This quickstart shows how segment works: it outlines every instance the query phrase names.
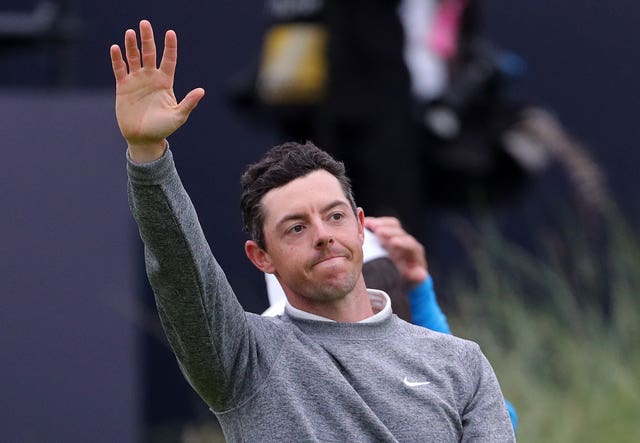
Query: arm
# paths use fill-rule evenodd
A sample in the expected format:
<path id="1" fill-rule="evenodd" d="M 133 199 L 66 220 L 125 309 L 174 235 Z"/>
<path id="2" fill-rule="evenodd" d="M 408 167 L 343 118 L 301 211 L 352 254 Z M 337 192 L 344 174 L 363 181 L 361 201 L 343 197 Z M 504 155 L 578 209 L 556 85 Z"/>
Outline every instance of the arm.
<path id="1" fill-rule="evenodd" d="M 167 150 L 159 160 L 150 163 L 138 164 L 128 159 L 128 183 L 129 203 L 145 247 L 145 259 L 147 274 L 155 295 L 159 316 L 171 347 L 187 380 L 203 399 L 214 409 L 228 407 L 234 401 L 231 394 L 233 379 L 231 375 L 244 369 L 232 366 L 237 354 L 243 354 L 242 349 L 246 344 L 244 331 L 247 326 L 245 315 L 223 273 L 210 250 L 200 226 L 193 206 L 174 167 L 171 151 Z"/>
<path id="2" fill-rule="evenodd" d="M 436 295 L 433 288 L 433 281 L 430 274 L 424 281 L 410 290 L 408 295 L 413 323 L 433 330 L 447 334 L 452 334 L 445 315 L 442 311 L 437 301 Z"/>
<path id="3" fill-rule="evenodd" d="M 140 21 L 142 52 L 138 50 L 135 31 L 127 30 L 125 34 L 126 65 L 118 45 L 111 46 L 110 51 L 116 86 L 116 114 L 120 129 L 128 145 L 129 200 L 132 213 L 137 222 L 145 247 L 145 259 L 149 280 L 153 288 L 160 317 L 170 344 L 187 379 L 204 400 L 215 410 L 228 409 L 242 400 L 241 386 L 252 387 L 257 375 L 250 356 L 267 354 L 254 352 L 255 342 L 247 332 L 251 321 L 244 313 L 205 239 L 194 208 L 176 172 L 166 138 L 183 124 L 204 94 L 204 89 L 194 89 L 179 103 L 174 99 L 173 84 L 177 53 L 177 39 L 173 30 L 165 34 L 165 47 L 160 67 L 156 69 L 156 51 L 151 24 L 146 21 Z"/>
<path id="4" fill-rule="evenodd" d="M 461 418 L 463 429 L 463 434 L 461 442 L 515 442 L 514 428 L 509 415 L 505 406 L 505 401 L 493 369 L 477 344 L 472 343 L 461 356 L 463 367 L 467 368 L 468 379 L 465 381 L 468 385 L 464 392 L 471 393 L 464 401 L 464 406 L 461 412 Z"/>

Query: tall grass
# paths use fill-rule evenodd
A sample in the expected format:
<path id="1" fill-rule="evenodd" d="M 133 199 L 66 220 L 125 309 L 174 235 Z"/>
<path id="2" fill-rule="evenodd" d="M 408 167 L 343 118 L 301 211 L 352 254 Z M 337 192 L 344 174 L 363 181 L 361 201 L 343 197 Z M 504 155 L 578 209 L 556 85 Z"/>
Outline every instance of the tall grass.
<path id="1" fill-rule="evenodd" d="M 545 246 L 535 254 L 527 252 L 502 238 L 490 223 L 483 224 L 468 243 L 471 260 L 475 271 L 474 278 L 460 277 L 454 279 L 449 288 L 456 294 L 457 307 L 455 315 L 450 315 L 450 324 L 456 334 L 478 342 L 494 367 L 506 397 L 515 404 L 519 415 L 518 442 L 640 442 L 640 250 L 638 236 L 616 216 L 610 216 L 595 239 L 582 223 L 572 223 L 563 234 L 546 236 L 540 244 Z"/>

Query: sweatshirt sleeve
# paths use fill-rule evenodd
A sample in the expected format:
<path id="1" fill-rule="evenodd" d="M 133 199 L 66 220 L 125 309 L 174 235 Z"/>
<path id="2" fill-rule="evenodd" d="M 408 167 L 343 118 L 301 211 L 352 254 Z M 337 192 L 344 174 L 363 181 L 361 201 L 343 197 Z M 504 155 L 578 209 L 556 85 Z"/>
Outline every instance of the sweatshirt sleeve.
<path id="1" fill-rule="evenodd" d="M 181 182 L 174 165 L 171 152 L 168 148 L 163 157 L 151 163 L 137 164 L 128 159 L 128 192 L 130 208 L 137 223 L 145 248 L 145 260 L 148 277 L 154 292 L 160 319 L 172 349 L 185 376 L 195 390 L 214 410 L 232 407 L 238 400 L 234 380 L 251 379 L 249 359 L 258 352 L 250 347 L 255 346 L 249 338 L 248 316 L 239 303 L 221 268 L 216 261 L 204 236 L 194 208 Z"/>
<path id="2" fill-rule="evenodd" d="M 452 334 L 446 316 L 442 311 L 438 303 L 434 288 L 432 277 L 428 276 L 421 284 L 412 289 L 409 293 L 409 300 L 412 316 L 412 322 L 417 325 L 422 326 L 435 331 L 447 334 Z M 505 399 L 505 402 L 513 428 L 517 431 L 518 419 L 516 410 L 512 403 Z"/>
<path id="3" fill-rule="evenodd" d="M 445 315 L 442 311 L 437 301 L 433 286 L 432 276 L 428 276 L 422 283 L 412 289 L 409 293 L 409 301 L 413 323 L 441 333 L 452 334 Z"/>
<path id="4" fill-rule="evenodd" d="M 469 377 L 466 392 L 471 393 L 464 406 L 461 414 L 463 429 L 462 442 L 485 442 L 489 443 L 508 442 L 515 442 L 515 436 L 510 417 L 497 379 L 492 367 L 476 343 L 471 343 L 463 362 Z"/>

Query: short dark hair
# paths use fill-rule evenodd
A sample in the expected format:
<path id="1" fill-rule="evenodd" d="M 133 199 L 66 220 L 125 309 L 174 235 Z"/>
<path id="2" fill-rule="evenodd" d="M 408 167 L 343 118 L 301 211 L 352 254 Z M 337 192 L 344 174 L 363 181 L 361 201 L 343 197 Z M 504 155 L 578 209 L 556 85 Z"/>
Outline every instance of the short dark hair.
<path id="1" fill-rule="evenodd" d="M 241 177 L 241 211 L 244 228 L 259 247 L 266 249 L 263 227 L 265 215 L 261 203 L 263 196 L 272 189 L 283 186 L 296 179 L 318 170 L 325 170 L 335 176 L 339 183 L 355 214 L 356 206 L 350 181 L 346 174 L 345 168 L 343 163 L 334 159 L 326 152 L 317 147 L 310 141 L 303 144 L 295 142 L 287 142 L 273 147 L 257 162 L 249 166 Z"/>
<path id="2" fill-rule="evenodd" d="M 408 298 L 408 293 L 412 286 L 404 279 L 395 265 L 389 257 L 380 257 L 375 259 L 367 261 L 363 263 L 362 271 L 365 283 L 368 288 L 381 290 L 387 293 L 390 298 L 393 312 L 404 320 L 411 322 L 411 313 Z"/>

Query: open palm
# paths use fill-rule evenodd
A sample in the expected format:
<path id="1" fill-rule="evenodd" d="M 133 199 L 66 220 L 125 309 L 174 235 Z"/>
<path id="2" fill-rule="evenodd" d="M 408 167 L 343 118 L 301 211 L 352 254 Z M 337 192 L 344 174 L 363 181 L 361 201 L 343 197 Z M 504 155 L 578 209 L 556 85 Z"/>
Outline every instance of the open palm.
<path id="1" fill-rule="evenodd" d="M 142 155 L 144 150 L 150 150 L 165 143 L 165 139 L 183 124 L 205 93 L 202 88 L 197 88 L 189 92 L 179 104 L 172 90 L 177 59 L 177 37 L 174 31 L 166 31 L 163 55 L 158 69 L 156 65 L 156 48 L 151 23 L 142 19 L 140 26 L 141 52 L 138 48 L 136 33 L 131 28 L 125 32 L 126 64 L 124 60 L 119 46 L 111 45 L 110 52 L 113 70 L 116 81 L 116 115 L 119 127 L 130 148 L 138 150 Z"/>

